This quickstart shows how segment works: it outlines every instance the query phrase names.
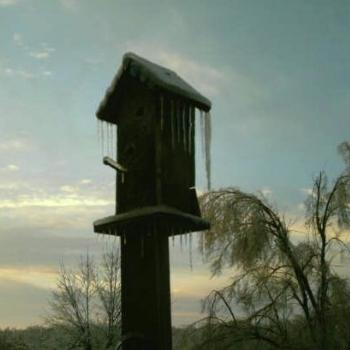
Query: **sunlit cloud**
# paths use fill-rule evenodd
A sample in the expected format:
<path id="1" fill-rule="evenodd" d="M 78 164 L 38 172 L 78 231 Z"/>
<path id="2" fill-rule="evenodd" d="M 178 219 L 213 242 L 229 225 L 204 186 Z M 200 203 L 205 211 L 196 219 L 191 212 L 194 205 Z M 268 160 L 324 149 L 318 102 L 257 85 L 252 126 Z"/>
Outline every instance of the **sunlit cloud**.
<path id="1" fill-rule="evenodd" d="M 60 188 L 61 191 L 69 193 L 73 193 L 77 191 L 77 188 L 72 186 L 66 185 L 62 186 Z"/>
<path id="2" fill-rule="evenodd" d="M 31 149 L 32 144 L 31 143 L 31 142 L 27 137 L 23 136 L 17 136 L 15 137 L 10 137 L 12 138 L 6 137 L 1 137 L 0 142 L 0 152 L 5 151 L 7 152 L 12 151 L 22 151 Z"/>
<path id="3" fill-rule="evenodd" d="M 19 170 L 19 166 L 18 166 L 14 164 L 10 164 L 8 165 L 3 169 L 11 172 L 15 172 Z"/>
<path id="4" fill-rule="evenodd" d="M 91 184 L 92 182 L 92 180 L 90 179 L 83 179 L 79 182 L 84 185 Z"/>
<path id="5" fill-rule="evenodd" d="M 40 288 L 46 289 L 50 289 L 54 288 L 56 283 L 57 277 L 57 271 L 52 269 L 35 267 L 36 268 L 28 268 L 4 267 L 0 267 L 0 281 L 10 281 L 27 284 Z"/>
<path id="6" fill-rule="evenodd" d="M 48 59 L 51 55 L 52 53 L 56 51 L 55 48 L 47 46 L 47 44 L 43 42 L 42 47 L 40 50 L 34 50 L 30 52 L 29 53 L 30 56 L 34 58 L 39 60 L 43 60 Z"/>
<path id="7" fill-rule="evenodd" d="M 90 197 L 60 196 L 58 195 L 45 198 L 39 198 L 31 197 L 24 195 L 18 198 L 14 199 L 0 199 L 0 208 L 13 208 L 38 207 L 56 208 L 63 207 L 78 207 L 82 206 L 89 207 L 107 206 L 111 204 L 111 201 L 106 200 L 99 198 Z"/>

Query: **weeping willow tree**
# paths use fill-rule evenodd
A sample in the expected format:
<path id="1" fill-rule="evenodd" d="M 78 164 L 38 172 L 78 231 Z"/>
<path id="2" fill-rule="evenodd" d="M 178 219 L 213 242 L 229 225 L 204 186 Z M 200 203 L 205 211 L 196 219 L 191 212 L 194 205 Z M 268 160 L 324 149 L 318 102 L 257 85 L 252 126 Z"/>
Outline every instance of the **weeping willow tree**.
<path id="1" fill-rule="evenodd" d="M 203 215 L 212 222 L 212 228 L 201 236 L 201 251 L 211 263 L 213 275 L 220 274 L 224 268 L 232 268 L 235 272 L 230 284 L 219 290 L 213 290 L 205 300 L 203 306 L 208 315 L 205 320 L 207 329 L 205 342 L 200 348 L 213 348 L 213 341 L 217 348 L 237 349 L 237 342 L 241 343 L 240 349 L 247 344 L 258 345 L 262 349 L 350 349 L 350 326 L 348 320 L 350 316 L 350 289 L 347 280 L 337 275 L 334 269 L 334 260 L 349 253 L 347 231 L 350 225 L 350 173 L 348 168 L 331 184 L 323 171 L 314 179 L 313 187 L 305 204 L 306 209 L 305 232 L 296 238 L 292 226 L 263 195 L 246 193 L 235 188 L 231 188 L 210 192 L 202 197 Z M 339 149 L 350 167 L 350 145 L 344 142 Z"/>

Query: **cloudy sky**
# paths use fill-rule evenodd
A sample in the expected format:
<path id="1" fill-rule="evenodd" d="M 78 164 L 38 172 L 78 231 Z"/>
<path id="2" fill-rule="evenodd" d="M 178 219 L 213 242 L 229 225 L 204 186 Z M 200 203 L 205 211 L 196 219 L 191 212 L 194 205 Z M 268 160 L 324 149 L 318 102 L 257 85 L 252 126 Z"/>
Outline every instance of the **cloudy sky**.
<path id="1" fill-rule="evenodd" d="M 0 0 L 0 326 L 25 326 L 41 322 L 60 261 L 72 265 L 85 251 L 98 255 L 109 240 L 94 235 L 91 222 L 113 212 L 114 174 L 101 164 L 101 152 L 97 137 L 95 111 L 117 69 L 125 52 L 131 51 L 175 70 L 213 102 L 212 170 L 214 187 L 236 186 L 249 191 L 261 190 L 290 215 L 302 215 L 302 204 L 314 176 L 321 168 L 334 177 L 344 166 L 336 152 L 337 143 L 350 139 L 350 2 L 339 0 L 219 0 L 172 1 L 110 0 Z M 173 323 L 179 325 L 201 317 L 199 301 L 209 290 L 224 280 L 209 279 L 208 268 L 195 253 L 194 270 L 189 269 L 188 248 L 171 247 L 172 261 Z M 202 162 L 198 155 L 198 188 L 203 189 L 205 183 Z"/>

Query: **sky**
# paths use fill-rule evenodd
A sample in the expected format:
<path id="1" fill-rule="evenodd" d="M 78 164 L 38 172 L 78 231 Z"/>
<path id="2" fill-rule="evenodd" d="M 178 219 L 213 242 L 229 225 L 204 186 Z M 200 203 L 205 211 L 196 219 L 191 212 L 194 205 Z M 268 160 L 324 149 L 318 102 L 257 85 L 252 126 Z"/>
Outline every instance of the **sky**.
<path id="1" fill-rule="evenodd" d="M 303 215 L 303 203 L 312 183 L 312 178 L 322 169 L 332 178 L 344 168 L 336 149 L 339 143 L 350 138 L 350 20 L 350 2 L 339 0 L 221 0 L 217 1 L 123 0 L 0 0 L 0 327 L 23 327 L 43 322 L 51 290 L 55 285 L 60 261 L 73 266 L 87 251 L 98 256 L 110 240 L 93 233 L 92 221 L 111 214 L 114 209 L 114 173 L 102 165 L 101 148 L 98 141 L 95 112 L 120 64 L 123 54 L 130 51 L 174 70 L 212 101 L 212 183 L 214 188 L 234 186 L 250 192 L 261 191 L 285 213 L 299 217 Z M 194 269 L 189 268 L 188 249 L 176 243 L 171 246 L 171 274 L 173 325 L 185 324 L 200 318 L 200 300 L 212 289 L 226 282 L 224 277 L 210 279 L 209 267 L 194 250 Z M 206 189 L 202 157 L 197 155 L 197 186 L 199 191 Z"/>

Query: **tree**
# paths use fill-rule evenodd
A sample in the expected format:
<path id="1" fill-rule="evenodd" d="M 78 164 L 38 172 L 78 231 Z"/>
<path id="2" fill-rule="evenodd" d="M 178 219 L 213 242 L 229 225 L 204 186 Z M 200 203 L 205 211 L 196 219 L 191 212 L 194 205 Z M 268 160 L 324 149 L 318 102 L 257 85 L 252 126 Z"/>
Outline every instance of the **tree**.
<path id="1" fill-rule="evenodd" d="M 120 270 L 119 251 L 111 250 L 103 255 L 102 265 L 100 270 L 100 274 L 97 275 L 97 292 L 100 300 L 103 313 L 103 322 L 106 326 L 106 337 L 105 348 L 108 349 L 114 345 L 115 345 L 119 335 L 120 327 L 119 327 L 121 319 L 120 288 L 120 280 L 119 276 Z"/>
<path id="2" fill-rule="evenodd" d="M 86 258 L 81 258 L 78 271 L 67 270 L 62 262 L 59 277 L 57 284 L 57 289 L 52 294 L 50 323 L 61 326 L 64 328 L 70 340 L 70 349 L 82 346 L 84 350 L 92 350 L 92 340 L 91 327 L 92 319 L 91 315 L 92 301 L 96 293 L 95 282 L 95 269 L 93 261 L 91 257 L 87 254 Z"/>
<path id="3" fill-rule="evenodd" d="M 325 174 L 321 172 L 314 180 L 313 188 L 306 202 L 306 225 L 307 231 L 302 239 L 292 239 L 293 228 L 270 202 L 261 194 L 256 195 L 242 192 L 238 189 L 230 188 L 208 193 L 202 197 L 203 214 L 212 222 L 212 228 L 201 236 L 201 249 L 206 258 L 210 260 L 213 274 L 219 274 L 224 267 L 234 267 L 236 272 L 232 282 L 223 289 L 212 291 L 204 302 L 204 308 L 208 313 L 206 324 L 208 336 L 204 344 L 209 344 L 219 338 L 226 349 L 236 342 L 256 344 L 264 344 L 265 348 L 290 349 L 350 349 L 350 328 L 347 321 L 350 316 L 350 288 L 347 280 L 337 275 L 333 268 L 332 263 L 336 256 L 349 250 L 343 239 L 345 233 L 344 229 L 350 225 L 350 174 L 348 168 L 330 186 Z M 339 148 L 345 160 L 350 154 L 350 145 L 345 143 Z"/>
<path id="4" fill-rule="evenodd" d="M 49 323 L 54 326 L 62 329 L 66 335 L 69 349 L 82 348 L 85 350 L 100 349 L 104 348 L 109 349 L 117 343 L 119 335 L 120 307 L 119 252 L 112 249 L 105 252 L 100 265 L 96 265 L 90 255 L 81 258 L 79 265 L 77 270 L 68 270 L 62 262 L 56 290 L 52 292 L 52 298 L 50 304 L 51 312 L 48 318 Z"/>

